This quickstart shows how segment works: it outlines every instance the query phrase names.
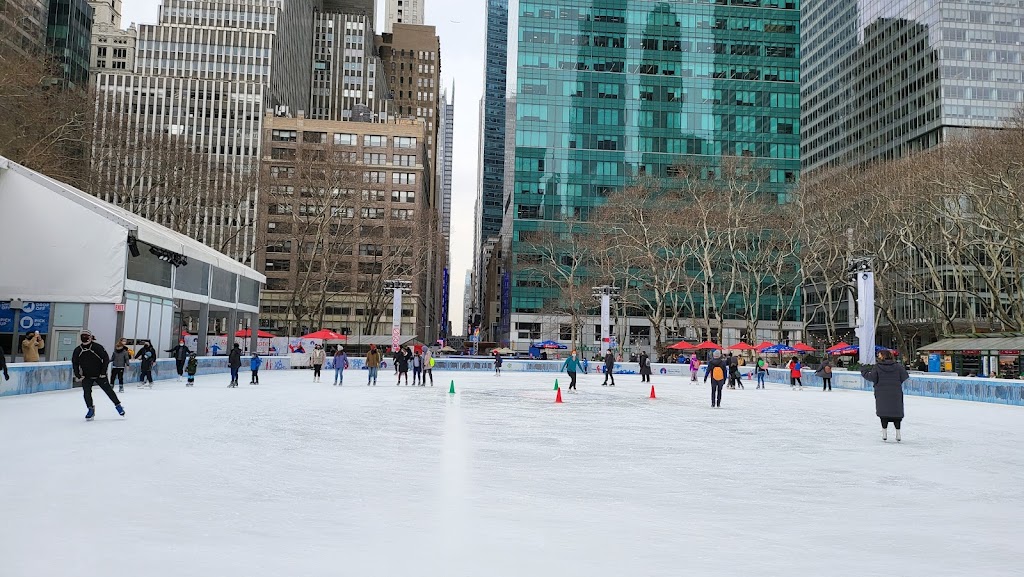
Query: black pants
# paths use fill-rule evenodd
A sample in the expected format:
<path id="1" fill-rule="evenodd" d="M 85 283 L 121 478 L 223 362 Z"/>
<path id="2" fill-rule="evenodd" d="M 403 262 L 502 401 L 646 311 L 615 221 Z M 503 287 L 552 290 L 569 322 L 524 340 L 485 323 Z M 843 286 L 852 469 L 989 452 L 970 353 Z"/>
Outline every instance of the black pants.
<path id="1" fill-rule="evenodd" d="M 147 382 L 151 384 L 153 383 L 152 369 L 147 369 L 145 370 L 141 370 L 140 375 L 140 382 Z"/>
<path id="2" fill-rule="evenodd" d="M 183 376 L 186 359 L 182 359 L 180 360 L 176 359 L 176 370 L 179 377 Z"/>
<path id="3" fill-rule="evenodd" d="M 791 376 L 791 386 L 795 386 L 800 385 L 798 386 L 803 387 L 801 377 L 795 377 Z"/>
<path id="4" fill-rule="evenodd" d="M 831 377 L 823 377 L 823 391 L 826 390 L 832 390 L 831 383 Z"/>
<path id="5" fill-rule="evenodd" d="M 642 381 L 643 382 L 650 382 L 650 374 L 645 371 L 641 373 Z"/>
<path id="6" fill-rule="evenodd" d="M 421 377 L 421 381 L 425 383 L 425 380 L 428 375 L 429 379 L 432 386 L 433 386 L 433 382 L 432 369 L 426 367 L 423 371 L 423 376 Z"/>
<path id="7" fill-rule="evenodd" d="M 106 394 L 111 401 L 115 406 L 120 405 L 119 399 L 105 376 L 101 377 L 87 377 L 82 381 L 82 385 L 85 403 L 88 408 L 94 408 L 92 393 L 92 386 L 99 386 Z"/>
<path id="8" fill-rule="evenodd" d="M 252 372 L 252 376 L 251 383 L 255 383 L 258 384 L 259 382 L 258 374 L 258 370 L 253 370 Z"/>
<path id="9" fill-rule="evenodd" d="M 572 371 L 568 371 L 567 373 L 570 378 L 570 381 L 569 390 L 575 390 L 576 388 L 576 381 L 577 373 Z"/>
<path id="10" fill-rule="evenodd" d="M 890 422 L 894 423 L 896 431 L 901 429 L 901 424 L 902 418 L 894 418 L 880 417 L 880 421 L 883 428 L 887 428 Z"/>
<path id="11" fill-rule="evenodd" d="M 606 367 L 605 374 L 604 385 L 608 384 L 609 377 L 611 380 L 611 385 L 614 386 L 614 378 L 613 369 Z"/>
<path id="12" fill-rule="evenodd" d="M 725 381 L 718 382 L 712 381 L 711 386 L 711 396 L 712 406 L 720 406 L 723 388 L 725 384 Z"/>
<path id="13" fill-rule="evenodd" d="M 743 388 L 743 384 L 739 373 L 730 375 L 729 380 L 730 378 L 730 386 L 734 388 L 737 386 L 740 388 Z"/>
<path id="14" fill-rule="evenodd" d="M 321 373 L 322 365 L 314 364 L 313 367 L 314 373 L 314 377 L 318 379 L 321 375 Z"/>
<path id="15" fill-rule="evenodd" d="M 115 367 L 111 369 L 111 380 L 110 378 L 111 385 L 118 383 L 123 387 L 124 381 L 124 368 L 119 368 Z"/>

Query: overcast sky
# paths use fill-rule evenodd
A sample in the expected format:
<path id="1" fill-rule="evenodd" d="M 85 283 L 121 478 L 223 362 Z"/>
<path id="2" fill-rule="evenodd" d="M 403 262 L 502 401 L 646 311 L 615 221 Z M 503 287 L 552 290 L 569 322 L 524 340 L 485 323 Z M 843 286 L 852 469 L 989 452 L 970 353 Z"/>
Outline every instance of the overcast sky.
<path id="1" fill-rule="evenodd" d="M 479 115 L 478 108 L 483 86 L 484 52 L 484 35 L 486 4 L 483 0 L 426 0 L 426 23 L 435 26 L 441 40 L 443 85 L 450 87 L 454 80 L 456 93 L 455 108 L 454 167 L 452 212 L 450 317 L 455 334 L 463 334 L 463 299 L 465 272 L 472 267 L 473 231 L 473 215 L 477 186 L 477 150 Z M 156 23 L 159 0 L 128 0 L 123 3 L 123 26 L 132 23 Z M 383 0 L 378 0 L 378 29 L 381 29 L 384 9 Z"/>

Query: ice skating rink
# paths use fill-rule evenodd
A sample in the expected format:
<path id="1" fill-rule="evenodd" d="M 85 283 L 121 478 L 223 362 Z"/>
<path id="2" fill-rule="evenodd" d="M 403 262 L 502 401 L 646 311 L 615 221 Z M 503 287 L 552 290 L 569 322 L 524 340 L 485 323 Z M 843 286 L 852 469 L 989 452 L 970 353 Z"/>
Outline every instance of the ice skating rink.
<path id="1" fill-rule="evenodd" d="M 411 576 L 868 576 L 1024 575 L 1024 408 L 908 397 L 904 443 L 882 443 L 870 393 L 814 390 L 725 390 L 722 409 L 711 409 L 708 389 L 676 378 L 654 378 L 658 399 L 651 401 L 638 376 L 620 376 L 616 388 L 603 388 L 597 376 L 582 377 L 578 394 L 563 393 L 564 404 L 554 405 L 553 374 L 438 373 L 435 388 L 395 387 L 388 371 L 377 388 L 366 388 L 364 371 L 349 371 L 344 388 L 312 383 L 309 371 L 263 372 L 261 385 L 226 389 L 227 376 L 200 377 L 194 390 L 169 381 L 143 391 L 130 384 L 122 398 L 128 417 L 122 420 L 97 390 L 97 419 L 86 423 L 80 390 L 0 399 L 0 575 L 7 577 L 72 576 L 200 577 Z M 447 394 L 453 378 L 458 394 Z"/>

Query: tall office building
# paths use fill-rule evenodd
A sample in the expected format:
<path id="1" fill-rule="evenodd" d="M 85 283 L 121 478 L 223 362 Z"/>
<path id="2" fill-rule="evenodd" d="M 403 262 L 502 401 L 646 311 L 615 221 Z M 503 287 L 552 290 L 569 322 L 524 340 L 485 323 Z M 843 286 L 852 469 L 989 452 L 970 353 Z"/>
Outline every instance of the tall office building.
<path id="1" fill-rule="evenodd" d="M 521 348 L 536 336 L 557 337 L 558 330 L 542 312 L 551 292 L 539 287 L 516 264 L 529 250 L 522 240 L 533 231 L 548 230 L 564 213 L 584 218 L 611 191 L 624 187 L 633 175 L 669 177 L 682 158 L 707 163 L 706 179 L 716 179 L 716 164 L 725 156 L 751 157 L 769 176 L 762 193 L 783 196 L 799 172 L 799 12 L 794 0 L 773 0 L 696 3 L 637 0 L 608 3 L 539 0 L 520 3 L 510 10 L 510 64 L 507 84 L 514 92 L 514 144 L 506 153 L 510 185 L 503 237 L 505 268 L 501 273 L 500 322 L 508 327 L 497 337 Z M 723 339 L 738 339 L 743 320 L 727 319 Z M 651 330 L 645 319 L 628 318 L 630 336 Z M 497 279 L 483 283 L 493 288 Z"/>
<path id="2" fill-rule="evenodd" d="M 384 32 L 389 33 L 393 32 L 393 25 L 398 24 L 423 25 L 425 22 L 424 12 L 426 0 L 385 0 L 386 4 L 385 23 Z"/>
<path id="3" fill-rule="evenodd" d="M 322 11 L 315 15 L 313 43 L 312 80 L 308 118 L 324 120 L 354 120 L 364 122 L 387 120 L 389 96 L 385 79 L 380 72 L 380 62 L 375 45 L 373 4 L 363 5 L 357 2 L 336 2 L 331 5 L 333 10 L 351 10 L 342 12 Z"/>
<path id="4" fill-rule="evenodd" d="M 450 235 L 454 139 L 454 84 L 450 93 L 446 90 L 441 91 L 438 124 L 438 153 L 436 165 L 437 183 L 437 191 L 439 198 L 438 206 L 440 214 L 441 232 L 447 239 Z"/>
<path id="5" fill-rule="evenodd" d="M 1024 103 L 1024 55 L 1021 48 L 1024 37 L 1024 4 L 1015 0 L 999 0 L 983 3 L 943 0 L 924 2 L 895 2 L 888 0 L 862 0 L 840 3 L 823 0 L 804 0 L 801 12 L 802 48 L 802 164 L 806 171 L 837 164 L 856 165 L 878 159 L 890 159 L 940 144 L 949 134 L 968 128 L 996 128 Z"/>
<path id="6" fill-rule="evenodd" d="M 0 3 L 0 53 L 4 49 L 10 49 L 26 56 L 41 51 L 45 45 L 47 23 L 48 5 L 48 0 L 10 0 Z"/>
<path id="7" fill-rule="evenodd" d="M 138 37 L 138 33 L 134 24 L 127 29 L 122 29 L 121 10 L 122 4 L 121 0 L 89 0 L 94 10 L 90 72 L 96 73 L 108 70 L 118 70 L 129 71 L 133 70 Z"/>
<path id="8" fill-rule="evenodd" d="M 97 138 L 93 153 L 95 182 L 90 185 L 95 194 L 191 236 L 242 261 L 250 262 L 255 252 L 256 182 L 261 147 L 260 130 L 264 110 L 269 107 L 284 115 L 306 108 L 309 102 L 314 8 L 319 0 L 223 0 L 201 3 L 190 0 L 164 0 L 159 11 L 159 24 L 140 26 L 135 66 L 132 71 L 99 73 L 97 80 Z"/>
<path id="9" fill-rule="evenodd" d="M 50 0 L 47 22 L 46 45 L 63 70 L 62 78 L 66 85 L 84 89 L 89 82 L 91 43 L 94 10 L 87 0 Z"/>
<path id="10" fill-rule="evenodd" d="M 431 162 L 436 156 L 440 92 L 441 55 L 440 41 L 433 26 L 395 24 L 390 32 L 377 36 L 376 41 L 382 63 L 383 73 L 387 80 L 392 99 L 391 113 L 400 118 L 422 118 L 427 122 L 428 134 L 428 146 Z"/>
<path id="11" fill-rule="evenodd" d="M 488 239 L 499 234 L 502 226 L 502 209 L 505 174 L 506 106 L 506 72 L 508 60 L 509 10 L 509 0 L 487 0 L 487 13 L 486 17 L 484 91 L 480 102 L 479 119 L 478 188 L 475 212 L 474 249 L 474 301 L 483 299 L 482 274 L 485 264 L 482 257 L 484 245 Z"/>

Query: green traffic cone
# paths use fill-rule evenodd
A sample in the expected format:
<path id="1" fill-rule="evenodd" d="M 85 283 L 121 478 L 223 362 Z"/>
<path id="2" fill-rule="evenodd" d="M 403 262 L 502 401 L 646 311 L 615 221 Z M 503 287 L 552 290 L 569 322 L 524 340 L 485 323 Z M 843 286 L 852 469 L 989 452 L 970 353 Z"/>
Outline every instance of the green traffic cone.
<path id="1" fill-rule="evenodd" d="M 558 381 L 559 380 L 555 379 L 554 388 L 553 390 L 559 390 L 559 386 Z"/>
<path id="2" fill-rule="evenodd" d="M 449 394 L 455 394 L 454 380 L 452 380 L 450 386 Z"/>

